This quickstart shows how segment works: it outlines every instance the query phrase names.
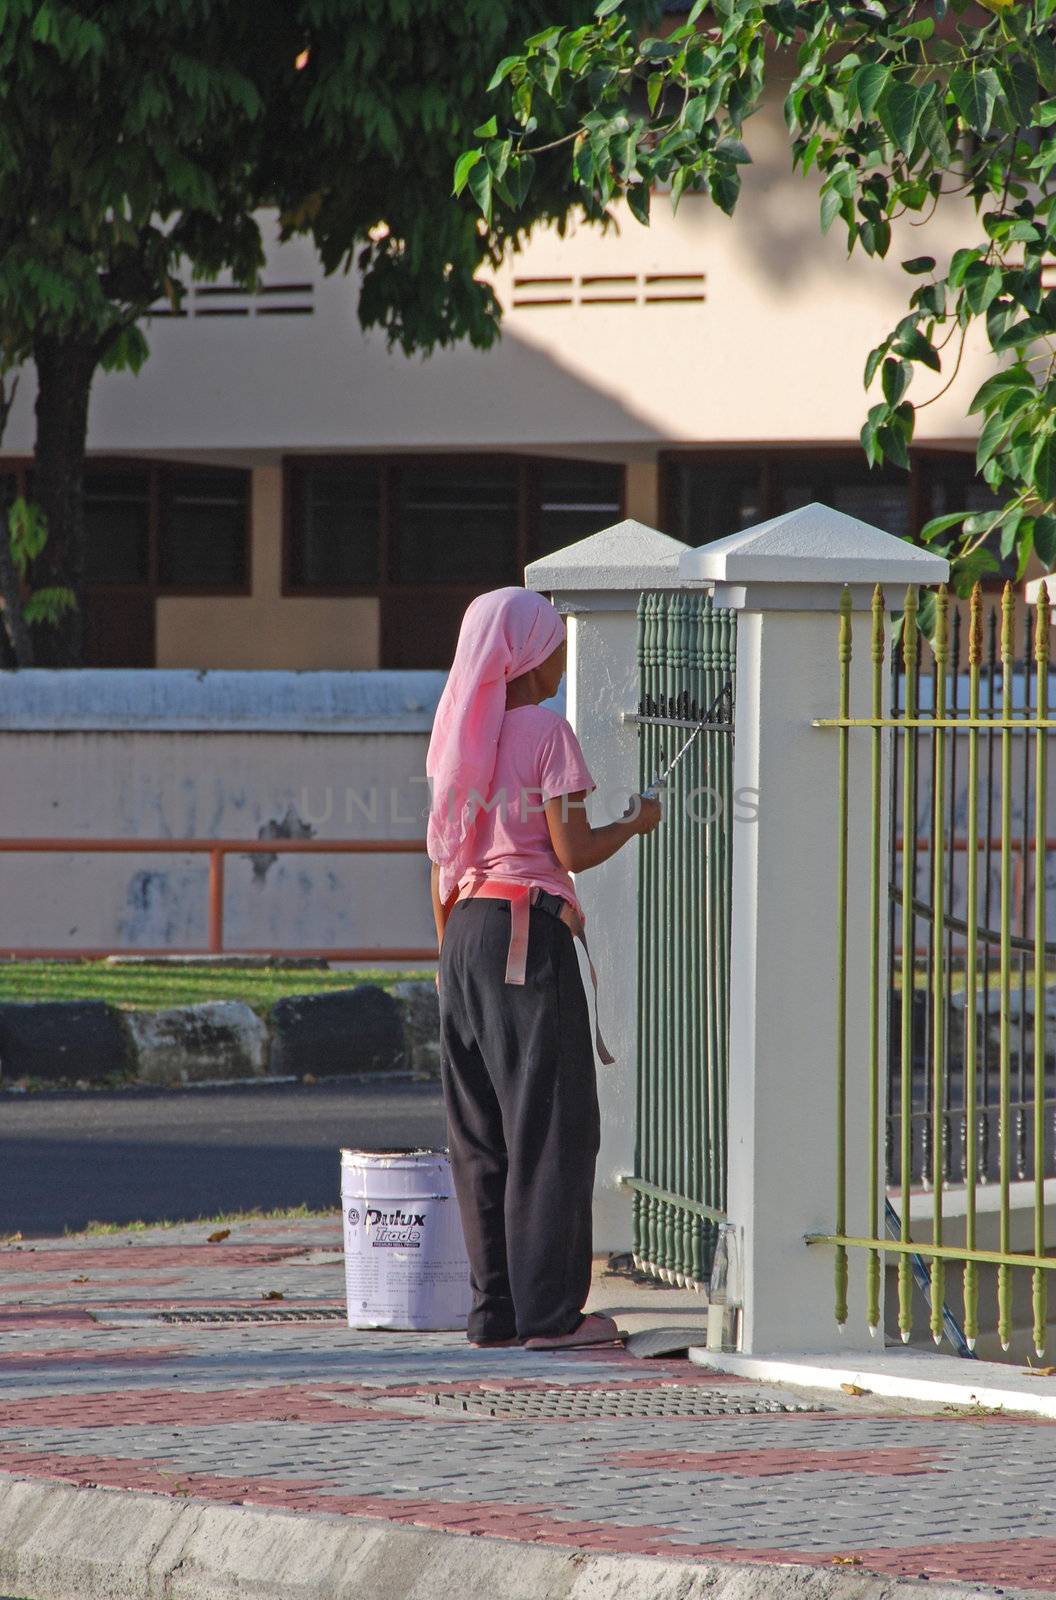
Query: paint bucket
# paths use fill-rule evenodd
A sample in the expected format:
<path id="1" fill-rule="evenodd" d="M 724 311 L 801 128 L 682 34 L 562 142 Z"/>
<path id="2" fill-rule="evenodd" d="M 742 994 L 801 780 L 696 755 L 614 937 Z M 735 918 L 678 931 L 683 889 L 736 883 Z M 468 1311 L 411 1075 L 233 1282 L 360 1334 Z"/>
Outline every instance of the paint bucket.
<path id="1" fill-rule="evenodd" d="M 383 1328 L 426 1331 L 465 1330 L 470 1301 L 469 1268 L 448 1158 L 444 1152 L 433 1150 L 399 1150 L 372 1152 L 343 1149 L 340 1156 L 348 1325 L 353 1328 Z"/>

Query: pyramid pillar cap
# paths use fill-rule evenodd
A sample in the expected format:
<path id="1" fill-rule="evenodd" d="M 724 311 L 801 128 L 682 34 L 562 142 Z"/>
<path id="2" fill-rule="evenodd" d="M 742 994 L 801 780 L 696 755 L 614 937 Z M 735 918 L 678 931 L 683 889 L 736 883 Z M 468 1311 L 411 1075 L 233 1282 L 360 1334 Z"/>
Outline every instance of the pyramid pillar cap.
<path id="1" fill-rule="evenodd" d="M 875 585 L 886 586 L 891 602 L 907 584 L 938 584 L 949 579 L 948 561 L 834 508 L 815 502 L 785 513 L 714 542 L 686 551 L 679 560 L 679 571 L 684 583 L 714 585 L 716 604 L 742 609 L 836 610 L 844 587 L 850 587 L 855 607 L 868 607 Z"/>
<path id="2" fill-rule="evenodd" d="M 679 571 L 679 559 L 691 551 L 687 544 L 632 519 L 626 519 L 529 564 L 525 571 L 525 587 L 552 595 L 559 610 L 568 611 L 635 609 L 641 591 L 682 588 L 684 583 Z"/>

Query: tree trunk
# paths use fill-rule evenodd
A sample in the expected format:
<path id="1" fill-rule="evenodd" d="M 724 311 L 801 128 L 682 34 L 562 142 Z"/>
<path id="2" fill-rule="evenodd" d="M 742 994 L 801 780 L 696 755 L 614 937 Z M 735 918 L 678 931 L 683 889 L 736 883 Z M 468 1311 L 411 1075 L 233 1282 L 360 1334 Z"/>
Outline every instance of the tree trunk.
<path id="1" fill-rule="evenodd" d="M 47 521 L 47 545 L 30 572 L 33 589 L 62 584 L 72 589 L 77 602 L 76 610 L 65 614 L 56 627 L 39 625 L 35 628 L 36 664 L 67 667 L 83 665 L 84 628 L 83 623 L 85 536 L 83 504 L 83 478 L 90 390 L 99 355 L 98 341 L 41 334 L 34 340 L 34 357 L 38 378 L 36 409 L 37 427 L 32 498 L 40 507 Z"/>

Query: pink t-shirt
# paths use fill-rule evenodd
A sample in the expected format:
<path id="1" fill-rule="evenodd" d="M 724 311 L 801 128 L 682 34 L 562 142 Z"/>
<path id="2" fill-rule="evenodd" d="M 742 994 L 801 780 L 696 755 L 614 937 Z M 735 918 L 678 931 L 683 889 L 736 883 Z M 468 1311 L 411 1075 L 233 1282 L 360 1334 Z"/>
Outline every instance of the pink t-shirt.
<path id="1" fill-rule="evenodd" d="M 460 886 L 482 875 L 527 883 L 558 895 L 580 910 L 569 873 L 562 868 L 553 850 L 543 806 L 544 801 L 595 787 L 578 741 L 566 718 L 542 706 L 532 705 L 506 710 L 500 733 L 495 771 L 486 809 L 482 807 L 474 836 L 474 859 Z"/>

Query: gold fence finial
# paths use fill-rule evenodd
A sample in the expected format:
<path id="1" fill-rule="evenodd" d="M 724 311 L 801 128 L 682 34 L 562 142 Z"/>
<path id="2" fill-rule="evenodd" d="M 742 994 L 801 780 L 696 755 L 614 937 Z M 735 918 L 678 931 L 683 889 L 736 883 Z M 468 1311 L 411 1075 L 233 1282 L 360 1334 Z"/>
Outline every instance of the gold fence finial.
<path id="1" fill-rule="evenodd" d="M 917 619 L 919 607 L 917 587 L 911 584 L 907 586 L 903 611 L 902 646 L 903 660 L 907 670 L 913 670 L 916 663 L 917 633 Z"/>
<path id="2" fill-rule="evenodd" d="M 1002 594 L 1001 609 L 1002 615 L 1001 638 L 1001 654 L 1003 659 L 1010 661 L 1014 658 L 1015 650 L 1014 632 L 1015 622 L 1015 596 L 1011 581 L 1006 581 Z"/>
<path id="3" fill-rule="evenodd" d="M 948 658 L 949 630 L 949 593 L 946 585 L 941 583 L 936 594 L 934 635 L 932 641 L 933 654 L 937 663 L 944 666 Z"/>
<path id="4" fill-rule="evenodd" d="M 849 585 L 844 585 L 841 594 L 839 605 L 839 659 L 841 663 L 850 662 L 852 653 L 852 595 Z"/>
<path id="5" fill-rule="evenodd" d="M 872 654 L 874 662 L 882 662 L 885 656 L 886 644 L 886 602 L 882 587 L 878 583 L 874 589 L 872 600 Z"/>
<path id="6" fill-rule="evenodd" d="M 1043 580 L 1039 587 L 1036 603 L 1035 658 L 1039 666 L 1047 667 L 1050 656 L 1050 643 L 1049 634 L 1051 611 L 1047 582 Z"/>
<path id="7" fill-rule="evenodd" d="M 983 600 L 981 584 L 978 579 L 972 588 L 969 612 L 969 665 L 980 665 L 983 659 Z"/>

